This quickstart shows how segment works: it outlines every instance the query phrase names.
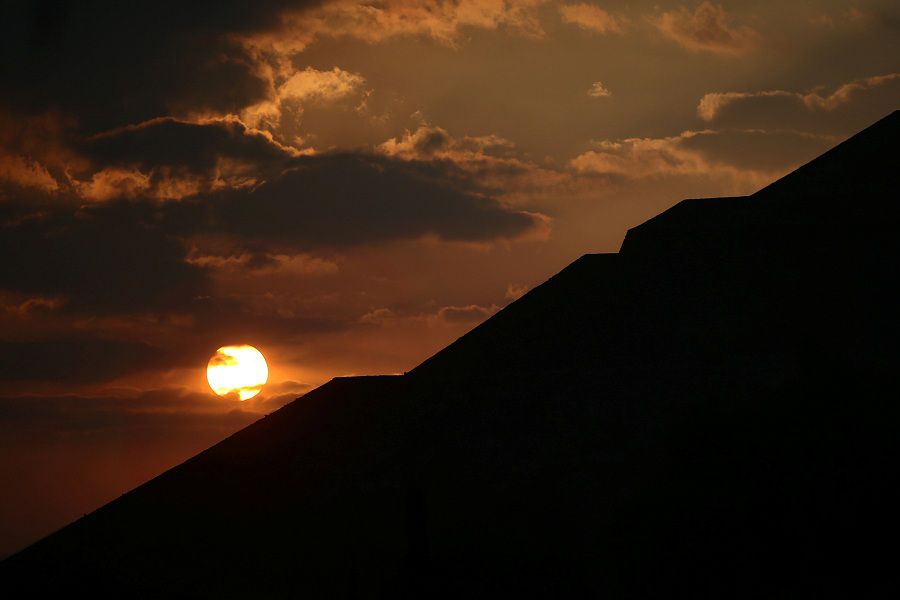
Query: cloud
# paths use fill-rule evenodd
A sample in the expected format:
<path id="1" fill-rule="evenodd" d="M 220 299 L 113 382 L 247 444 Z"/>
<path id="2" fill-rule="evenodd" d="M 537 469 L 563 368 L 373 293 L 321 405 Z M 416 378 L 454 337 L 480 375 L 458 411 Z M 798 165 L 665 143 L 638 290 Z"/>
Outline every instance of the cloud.
<path id="1" fill-rule="evenodd" d="M 9 292 L 0 292 L 0 321 L 4 317 L 11 317 L 18 320 L 27 321 L 35 317 L 45 316 L 64 307 L 65 301 L 62 297 L 36 294 Z"/>
<path id="2" fill-rule="evenodd" d="M 164 117 L 104 132 L 88 138 L 78 149 L 88 158 L 103 165 L 131 167 L 147 171 L 159 167 L 179 168 L 195 172 L 211 172 L 222 159 L 248 162 L 258 165 L 276 163 L 296 154 L 293 149 L 279 144 L 267 133 L 250 128 L 236 118 L 211 119 L 199 122 L 190 122 L 168 117 Z"/>
<path id="3" fill-rule="evenodd" d="M 386 155 L 409 159 L 419 159 L 445 155 L 459 145 L 446 130 L 440 127 L 422 126 L 414 131 L 407 131 L 401 136 L 387 140 L 378 146 L 378 150 Z"/>
<path id="4" fill-rule="evenodd" d="M 323 71 L 308 67 L 304 70 L 293 72 L 284 82 L 279 85 L 273 98 L 244 109 L 241 114 L 243 120 L 253 126 L 275 128 L 279 126 L 286 105 L 293 106 L 298 118 L 302 115 L 304 106 L 312 104 L 328 104 L 358 94 L 365 83 L 365 79 L 361 74 L 348 72 L 337 67 Z"/>
<path id="5" fill-rule="evenodd" d="M 277 383 L 271 382 L 265 385 L 264 391 L 270 396 L 279 396 L 287 394 L 298 396 L 309 391 L 313 386 L 309 384 L 292 380 L 285 380 Z"/>
<path id="6" fill-rule="evenodd" d="M 77 117 L 81 125 L 91 132 L 171 114 L 205 113 L 228 114 L 265 99 L 271 94 L 271 78 L 237 38 L 279 27 L 284 10 L 302 11 L 318 3 L 310 0 L 262 0 L 250 3 L 227 0 L 222 2 L 182 2 L 174 0 L 136 0 L 127 4 L 115 2 L 75 3 L 20 2 L 8 8 L 0 25 L 0 53 L 19 58 L 0 62 L 0 95 L 9 108 L 31 113 L 53 108 Z M 147 85 L 147 75 L 153 73 L 152 85 Z"/>
<path id="7" fill-rule="evenodd" d="M 377 146 L 376 150 L 384 155 L 408 161 L 426 161 L 450 164 L 473 177 L 483 185 L 508 197 L 513 194 L 564 185 L 568 182 L 566 174 L 556 170 L 540 166 L 517 155 L 513 142 L 495 134 L 455 137 L 441 127 L 424 124 L 413 131 L 408 130 L 402 135 L 388 140 Z M 535 214 L 536 218 L 545 224 L 539 237 L 549 233 L 545 226 L 550 222 L 545 216 Z"/>
<path id="8" fill-rule="evenodd" d="M 165 387 L 127 394 L 91 396 L 66 395 L 62 396 L 20 396 L 0 398 L 2 421 L 7 426 L 14 422 L 24 425 L 31 423 L 41 427 L 49 427 L 52 422 L 63 431 L 76 431 L 83 428 L 109 429 L 157 419 L 164 420 L 172 417 L 205 415 L 224 417 L 235 411 L 242 412 L 248 422 L 260 417 L 264 411 L 276 409 L 281 406 L 273 406 L 270 396 L 261 395 L 243 402 L 217 396 L 210 391 L 202 393 L 179 387 Z M 293 392 L 295 387 L 275 384 L 272 391 L 279 396 L 286 392 Z M 296 389 L 308 391 L 309 387 L 295 382 L 286 382 L 296 385 Z"/>
<path id="9" fill-rule="evenodd" d="M 356 0 L 264 0 L 250 4 L 228 0 L 216 3 L 136 0 L 126 7 L 120 3 L 21 3 L 7 11 L 0 27 L 0 52 L 21 59 L 0 64 L 0 96 L 4 109 L 18 116 L 55 111 L 75 121 L 73 127 L 90 133 L 167 116 L 189 121 L 237 114 L 254 127 L 276 129 L 287 108 L 299 119 L 303 103 L 330 103 L 363 92 L 363 76 L 335 67 L 327 71 L 296 65 L 296 56 L 317 39 L 352 37 L 372 44 L 402 37 L 425 37 L 454 47 L 467 29 L 506 30 L 536 39 L 545 35 L 538 14 L 544 0 L 392 0 L 374 3 Z M 153 73 L 153 85 L 146 85 L 147 73 Z"/>
<path id="10" fill-rule="evenodd" d="M 835 140 L 828 136 L 817 136 L 790 131 L 736 130 L 683 131 L 680 135 L 661 138 L 629 138 L 624 140 L 595 142 L 596 149 L 584 153 L 571 160 L 570 165 L 577 173 L 629 180 L 670 177 L 722 178 L 730 181 L 739 189 L 749 191 L 767 183 L 792 168 L 812 158 L 832 145 Z"/>
<path id="11" fill-rule="evenodd" d="M 6 152 L 0 151 L 0 182 L 6 181 L 20 187 L 32 187 L 45 192 L 63 192 L 91 201 L 146 197 L 176 199 L 225 187 L 243 187 L 255 185 L 262 178 L 279 170 L 289 158 L 302 154 L 294 148 L 280 144 L 269 133 L 248 127 L 234 116 L 192 122 L 166 116 L 136 124 L 116 128 L 86 137 L 59 127 L 43 131 L 35 127 L 20 127 L 16 130 L 0 121 L 0 142 L 4 143 Z"/>
<path id="12" fill-rule="evenodd" d="M 6 216 L 0 214 L 0 252 L 5 258 L 0 264 L 0 289 L 66 297 L 66 308 L 74 310 L 130 311 L 159 310 L 189 302 L 191 298 L 208 293 L 208 278 L 205 270 L 185 262 L 186 251 L 180 242 L 148 222 L 149 213 L 138 205 L 114 204 L 99 210 L 83 210 L 71 205 L 56 204 L 39 206 L 16 202 L 17 195 L 3 206 Z"/>
<path id="13" fill-rule="evenodd" d="M 56 393 L 77 390 L 91 393 L 109 389 L 111 385 L 128 386 L 151 379 L 156 386 L 161 381 L 180 382 L 185 369 L 192 371 L 205 363 L 218 347 L 236 340 L 265 340 L 265 344 L 309 342 L 316 335 L 346 331 L 352 324 L 348 318 L 306 310 L 284 315 L 282 299 L 274 297 L 263 289 L 245 290 L 250 296 L 246 298 L 227 293 L 185 300 L 182 305 L 170 307 L 169 311 L 141 312 L 140 307 L 126 307 L 113 311 L 94 308 L 86 313 L 71 309 L 55 298 L 4 292 L 0 294 L 0 381 L 6 381 L 6 395 L 26 390 L 32 393 Z M 264 395 L 285 394 L 292 390 L 267 387 Z M 292 297 L 297 305 L 305 299 Z"/>
<path id="14" fill-rule="evenodd" d="M 697 134 L 683 137 L 680 142 L 680 146 L 687 151 L 698 152 L 713 164 L 713 170 L 722 166 L 729 166 L 765 177 L 773 178 L 786 171 L 807 162 L 835 145 L 840 139 L 830 135 L 812 134 L 790 130 L 725 130 L 696 132 Z"/>
<path id="15" fill-rule="evenodd" d="M 697 115 L 706 122 L 716 121 L 767 124 L 789 123 L 806 125 L 814 121 L 809 117 L 818 113 L 831 113 L 863 98 L 886 106 L 880 114 L 876 112 L 874 118 L 884 115 L 900 98 L 900 73 L 890 73 L 884 75 L 862 78 L 840 85 L 830 93 L 824 93 L 821 88 L 808 92 L 796 92 L 781 90 L 771 90 L 748 92 L 707 93 L 701 99 L 697 107 Z M 884 97 L 884 103 L 874 96 L 876 92 Z M 830 114 L 826 118 L 833 119 Z"/>
<path id="16" fill-rule="evenodd" d="M 833 30 L 850 27 L 858 28 L 863 27 L 875 18 L 875 14 L 864 11 L 854 5 L 831 13 L 825 12 L 815 14 L 808 19 L 810 24 L 820 27 L 825 27 Z"/>
<path id="17" fill-rule="evenodd" d="M 363 75 L 334 67 L 330 70 L 320 70 L 310 67 L 298 71 L 299 56 L 310 45 L 319 40 L 352 38 L 372 45 L 404 38 L 426 38 L 455 49 L 469 29 L 492 30 L 504 29 L 517 35 L 533 38 L 543 38 L 545 34 L 539 18 L 540 8 L 547 0 L 389 0 L 374 3 L 361 0 L 329 0 L 310 8 L 284 10 L 277 27 L 233 36 L 269 84 L 269 92 L 257 102 L 248 104 L 237 114 L 251 126 L 270 130 L 282 140 L 299 148 L 308 146 L 317 137 L 300 127 L 310 110 L 327 105 L 333 110 L 351 110 L 371 124 L 383 124 L 391 118 L 388 111 L 376 115 L 371 113 L 370 104 L 375 89 L 365 87 L 366 81 Z"/>
<path id="18" fill-rule="evenodd" d="M 541 39 L 545 34 L 539 18 L 539 9 L 545 0 L 390 0 L 374 3 L 357 0 L 336 0 L 324 3 L 312 10 L 286 11 L 279 28 L 262 33 L 243 36 L 244 47 L 258 57 L 276 57 L 276 64 L 282 68 L 289 67 L 290 58 L 301 52 L 318 39 L 350 37 L 370 43 L 378 43 L 400 37 L 425 37 L 450 46 L 456 46 L 462 31 L 471 28 L 493 30 L 504 28 L 518 35 Z"/>
<path id="19" fill-rule="evenodd" d="M 722 55 L 735 56 L 743 55 L 757 47 L 759 43 L 759 34 L 748 26 L 732 26 L 728 15 L 723 7 L 709 2 L 702 2 L 692 11 L 684 7 L 675 10 L 664 12 L 660 15 L 651 19 L 654 26 L 667 38 L 690 51 L 699 52 L 709 52 Z"/>
<path id="20" fill-rule="evenodd" d="M 194 247 L 187 260 L 190 264 L 213 268 L 220 271 L 237 271 L 245 273 L 249 271 L 254 275 L 264 275 L 274 273 L 288 273 L 295 276 L 325 275 L 337 273 L 339 269 L 338 263 L 307 254 L 293 254 L 243 253 L 226 255 L 202 254 L 199 248 Z"/>
<path id="21" fill-rule="evenodd" d="M 226 189 L 159 207 L 159 217 L 166 228 L 182 235 L 209 234 L 232 236 L 238 240 L 299 252 L 325 247 L 341 247 L 431 236 L 450 241 L 485 241 L 523 236 L 541 223 L 536 216 L 505 207 L 480 188 L 469 175 L 451 164 L 398 160 L 383 156 L 356 154 L 330 154 L 296 158 L 282 174 L 251 189 Z"/>
<path id="22" fill-rule="evenodd" d="M 463 306 L 450 306 L 442 307 L 437 313 L 438 318 L 442 319 L 449 322 L 480 322 L 488 318 L 500 310 L 499 306 L 493 305 L 486 307 L 474 304 Z"/>
<path id="23" fill-rule="evenodd" d="M 393 328 L 414 323 L 423 323 L 429 326 L 466 325 L 483 321 L 503 308 L 495 304 L 488 306 L 483 306 L 476 304 L 470 304 L 461 306 L 451 305 L 442 307 L 434 311 L 399 311 L 386 308 L 378 308 L 370 311 L 361 316 L 357 321 L 361 324 L 371 326 Z"/>
<path id="24" fill-rule="evenodd" d="M 279 87 L 279 97 L 303 102 L 310 101 L 332 101 L 349 95 L 365 83 L 365 79 L 361 75 L 342 70 L 336 67 L 329 71 L 321 71 L 308 67 L 304 70 L 295 73 Z"/>
<path id="25" fill-rule="evenodd" d="M 166 117 L 116 129 L 92 136 L 77 145 L 78 151 L 97 169 L 86 179 L 71 178 L 76 190 L 85 199 L 100 201 L 118 198 L 152 197 L 162 199 L 177 199 L 223 188 L 250 187 L 284 167 L 290 158 L 299 155 L 295 149 L 278 144 L 269 133 L 249 128 L 236 118 L 212 119 L 197 123 Z"/>
<path id="26" fill-rule="evenodd" d="M 159 182 L 167 182 L 166 190 L 181 189 L 180 202 L 160 207 L 146 201 L 133 203 L 135 213 L 146 209 L 162 232 L 182 237 L 198 235 L 224 235 L 270 247 L 301 251 L 322 246 L 343 246 L 433 235 L 446 240 L 473 241 L 518 237 L 537 225 L 537 217 L 506 208 L 493 199 L 460 164 L 491 163 L 510 169 L 527 167 L 513 159 L 502 159 L 488 154 L 490 150 L 508 148 L 512 143 L 496 136 L 467 137 L 456 141 L 440 128 L 425 128 L 379 147 L 386 156 L 351 153 L 304 156 L 275 142 L 269 135 L 249 128 L 236 119 L 213 120 L 198 124 L 165 118 L 97 135 L 84 144 L 84 152 L 92 161 L 109 166 L 95 174 L 89 185 L 96 187 L 98 174 L 120 183 L 106 188 L 125 190 L 116 198 L 160 198 Z M 423 162 L 428 157 L 455 158 L 456 162 Z M 120 203 L 119 210 L 128 212 L 127 206 Z M 99 206 L 93 212 L 107 214 Z M 172 181 L 183 182 L 180 189 Z"/>
<path id="27" fill-rule="evenodd" d="M 446 160 L 472 171 L 483 171 L 492 167 L 508 170 L 528 170 L 532 166 L 513 155 L 515 144 L 509 140 L 494 134 L 475 136 L 454 137 L 441 127 L 423 124 L 413 131 L 407 130 L 402 135 L 388 140 L 377 146 L 376 150 L 384 155 L 407 160 Z"/>
<path id="28" fill-rule="evenodd" d="M 429 237 L 448 241 L 481 243 L 546 233 L 548 220 L 541 215 L 508 207 L 471 171 L 450 160 L 425 160 L 356 152 L 305 156 L 232 118 L 193 123 L 171 118 L 162 118 L 111 130 L 77 141 L 77 171 L 60 177 L 61 189 L 55 192 L 8 183 L 0 190 L 0 253 L 0 291 L 59 299 L 61 310 L 69 313 L 140 314 L 178 311 L 196 316 L 200 300 L 212 294 L 212 272 L 323 274 L 334 272 L 335 263 L 309 257 L 310 250 L 333 249 Z M 450 142 L 439 140 L 409 142 L 410 153 L 442 152 L 446 145 L 507 169 L 521 168 L 515 161 L 504 163 L 486 153 L 510 146 L 497 136 L 481 136 Z"/>
<path id="29" fill-rule="evenodd" d="M 591 86 L 587 92 L 588 96 L 596 98 L 609 97 L 613 94 L 606 88 L 602 82 L 596 80 Z"/>
<path id="30" fill-rule="evenodd" d="M 614 33 L 622 33 L 627 20 L 622 16 L 613 16 L 605 10 L 592 4 L 582 3 L 561 5 L 559 9 L 561 17 L 564 22 L 576 25 L 583 29 L 601 34 Z"/>
<path id="31" fill-rule="evenodd" d="M 380 308 L 373 309 L 361 316 L 358 320 L 359 323 L 366 325 L 371 325 L 380 326 L 392 323 L 400 317 L 392 310 L 384 307 Z"/>
<path id="32" fill-rule="evenodd" d="M 89 335 L 77 337 L 67 337 L 36 341 L 0 341 L 0 381 L 53 381 L 57 383 L 79 384 L 104 382 L 126 374 L 157 369 L 170 366 L 171 356 L 143 342 L 109 339 Z"/>
<path id="33" fill-rule="evenodd" d="M 43 165 L 38 162 L 19 155 L 11 154 L 4 152 L 0 148 L 0 180 L 8 181 L 23 187 L 34 187 L 49 192 L 56 191 L 59 187 L 56 180 Z"/>
<path id="34" fill-rule="evenodd" d="M 518 300 L 518 299 L 526 294 L 529 290 L 529 286 L 522 284 L 509 283 L 507 286 L 504 296 L 505 299 L 512 301 Z"/>
<path id="35" fill-rule="evenodd" d="M 73 150 L 68 147 L 65 131 L 70 124 L 56 114 L 26 115 L 14 115 L 0 107 L 0 185 L 11 184 L 15 187 L 32 188 L 38 191 L 51 194 L 60 190 L 59 178 L 63 177 L 63 171 L 67 168 L 82 168 L 81 160 Z"/>

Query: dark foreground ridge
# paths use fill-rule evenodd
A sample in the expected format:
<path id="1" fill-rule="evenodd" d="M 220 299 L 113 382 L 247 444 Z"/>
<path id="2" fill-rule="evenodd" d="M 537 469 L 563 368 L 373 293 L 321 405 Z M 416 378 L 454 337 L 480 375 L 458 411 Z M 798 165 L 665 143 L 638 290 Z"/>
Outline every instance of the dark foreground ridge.
<path id="1" fill-rule="evenodd" d="M 21 596 L 156 597 L 488 597 L 525 595 L 626 598 L 792 598 L 844 594 L 849 597 L 897 596 L 900 584 L 894 548 L 899 537 L 900 327 L 897 146 L 900 142 L 900 115 L 897 111 L 823 156 L 748 198 L 687 200 L 629 232 L 620 254 L 585 256 L 405 376 L 337 379 L 0 564 L 0 587 Z"/>

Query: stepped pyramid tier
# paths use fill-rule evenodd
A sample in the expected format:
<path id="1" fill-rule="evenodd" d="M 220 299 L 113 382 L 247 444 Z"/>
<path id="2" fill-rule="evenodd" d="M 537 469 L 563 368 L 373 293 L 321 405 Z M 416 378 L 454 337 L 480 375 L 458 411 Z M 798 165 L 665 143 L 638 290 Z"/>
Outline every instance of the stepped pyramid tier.
<path id="1" fill-rule="evenodd" d="M 894 113 L 817 159 L 749 197 L 687 200 L 630 231 L 619 253 L 585 256 L 404 376 L 336 379 L 0 564 L 0 581 L 18 597 L 87 593 L 94 597 L 454 597 L 528 595 L 592 597 L 818 597 L 838 591 L 855 598 L 898 592 L 900 585 L 893 548 L 900 533 L 898 470 L 900 454 L 900 306 L 896 152 L 900 137 L 900 113 Z"/>

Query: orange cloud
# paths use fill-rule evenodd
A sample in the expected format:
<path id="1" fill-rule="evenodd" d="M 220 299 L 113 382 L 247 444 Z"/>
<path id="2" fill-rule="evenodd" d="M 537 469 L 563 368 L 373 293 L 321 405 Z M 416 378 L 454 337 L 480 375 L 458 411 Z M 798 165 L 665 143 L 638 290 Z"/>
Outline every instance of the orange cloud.
<path id="1" fill-rule="evenodd" d="M 518 300 L 518 299 L 526 294 L 529 290 L 529 286 L 521 284 L 510 283 L 507 286 L 504 296 L 505 299 L 512 301 Z"/>
<path id="2" fill-rule="evenodd" d="M 632 179 L 673 175 L 689 175 L 706 174 L 711 171 L 710 164 L 698 153 L 683 149 L 681 141 L 698 133 L 685 132 L 677 136 L 662 138 L 630 138 L 620 141 L 605 141 L 595 142 L 596 149 L 584 153 L 571 160 L 570 164 L 577 172 L 586 174 L 611 175 Z"/>
<path id="3" fill-rule="evenodd" d="M 409 161 L 449 161 L 471 174 L 476 175 L 483 184 L 503 191 L 506 196 L 523 191 L 539 189 L 543 190 L 568 184 L 570 179 L 566 173 L 543 167 L 517 155 L 514 142 L 495 134 L 455 137 L 440 127 L 424 124 L 414 131 L 407 130 L 403 135 L 390 139 L 375 147 L 379 153 Z M 542 218 L 542 222 L 548 226 L 549 221 Z"/>
<path id="4" fill-rule="evenodd" d="M 74 190 L 83 198 L 90 201 L 101 202 L 122 198 L 132 199 L 144 197 L 162 200 L 177 200 L 197 195 L 202 192 L 210 192 L 222 189 L 238 189 L 251 187 L 259 181 L 252 175 L 253 166 L 220 157 L 214 170 L 208 174 L 195 174 L 165 167 L 157 167 L 146 173 L 136 169 L 109 167 L 93 173 L 89 180 L 71 180 Z"/>
<path id="5" fill-rule="evenodd" d="M 233 271 L 252 270 L 254 275 L 266 275 L 276 273 L 282 273 L 294 276 L 301 275 L 320 275 L 337 273 L 340 269 L 336 262 L 313 256 L 305 253 L 295 254 L 266 254 L 261 257 L 248 253 L 241 253 L 236 255 L 222 256 L 214 254 L 203 254 L 200 249 L 195 247 L 185 261 L 190 264 L 222 270 Z"/>
<path id="6" fill-rule="evenodd" d="M 462 31 L 468 28 L 494 30 L 503 28 L 522 36 L 540 38 L 546 36 L 537 11 L 546 0 L 386 0 L 376 3 L 359 0 L 337 0 L 321 4 L 316 8 L 293 11 L 282 15 L 280 27 L 275 30 L 247 35 L 239 38 L 244 47 L 263 64 L 270 63 L 278 77 L 289 77 L 292 72 L 291 57 L 301 52 L 318 39 L 351 37 L 370 43 L 379 43 L 399 37 L 425 37 L 450 46 L 455 46 Z"/>
<path id="7" fill-rule="evenodd" d="M 33 187 L 49 192 L 53 192 L 59 190 L 59 184 L 44 165 L 34 160 L 30 160 L 22 156 L 0 152 L 0 181 L 6 180 L 23 187 Z"/>
<path id="8" fill-rule="evenodd" d="M 625 180 L 654 179 L 668 177 L 694 177 L 725 180 L 735 192 L 747 192 L 758 188 L 819 153 L 834 142 L 833 138 L 788 131 L 738 130 L 686 131 L 674 136 L 659 138 L 628 138 L 623 140 L 594 142 L 595 148 L 570 160 L 570 167 L 579 174 L 611 177 Z"/>
<path id="9" fill-rule="evenodd" d="M 57 310 L 65 305 L 65 299 L 60 297 L 53 297 L 29 294 L 17 294 L 4 291 L 0 293 L 0 314 L 4 314 L 20 319 L 27 320 L 37 316 L 42 316 Z"/>
<path id="10" fill-rule="evenodd" d="M 332 103 L 362 91 L 365 79 L 362 75 L 346 71 L 336 67 L 330 70 L 319 70 L 308 67 L 304 70 L 294 72 L 277 87 L 273 98 L 244 109 L 241 114 L 242 120 L 252 127 L 276 127 L 282 115 L 284 105 L 289 102 L 297 106 L 302 116 L 303 105 L 314 103 L 319 104 Z"/>
<path id="11" fill-rule="evenodd" d="M 684 7 L 663 13 L 658 17 L 650 19 L 654 26 L 668 39 L 691 51 L 698 52 L 710 52 L 723 55 L 738 56 L 753 50 L 759 44 L 759 34 L 747 26 L 733 26 L 729 23 L 730 19 L 724 8 L 705 1 L 700 4 L 692 11 Z"/>
<path id="12" fill-rule="evenodd" d="M 601 34 L 614 33 L 622 33 L 627 19 L 623 16 L 615 16 L 592 4 L 579 3 L 560 6 L 560 15 L 564 22 L 576 25 L 583 29 Z"/>
<path id="13" fill-rule="evenodd" d="M 753 92 L 739 92 L 709 93 L 704 95 L 698 104 L 697 111 L 698 116 L 705 121 L 713 121 L 726 109 L 733 105 L 769 99 L 781 99 L 808 110 L 821 110 L 830 111 L 847 104 L 851 102 L 852 98 L 859 93 L 876 88 L 895 81 L 900 81 L 900 73 L 889 74 L 859 79 L 841 85 L 832 93 L 823 95 L 817 91 L 806 93 L 793 92 L 781 90 L 773 90 Z"/>
<path id="14" fill-rule="evenodd" d="M 508 166 L 521 165 L 518 159 L 498 156 L 490 150 L 506 151 L 515 147 L 514 143 L 500 136 L 493 134 L 454 138 L 444 128 L 423 124 L 413 132 L 408 130 L 402 135 L 388 140 L 377 146 L 378 151 L 386 155 L 410 160 L 435 158 L 452 160 L 459 163 L 477 163 L 498 161 Z"/>
<path id="15" fill-rule="evenodd" d="M 597 98 L 608 97 L 612 95 L 612 93 L 601 81 L 597 81 L 592 84 L 587 93 L 591 97 Z"/>
<path id="16" fill-rule="evenodd" d="M 94 202 L 102 202 L 117 199 L 153 198 L 163 200 L 175 200 L 224 189 L 243 189 L 255 186 L 263 180 L 263 173 L 283 165 L 283 161 L 301 155 L 296 149 L 277 143 L 270 133 L 249 127 L 235 117 L 189 121 L 166 117 L 115 129 L 93 136 L 81 143 L 81 148 L 90 162 L 105 165 L 92 171 L 83 165 L 78 169 L 65 169 L 72 190 L 83 199 Z"/>
<path id="17" fill-rule="evenodd" d="M 81 197 L 93 201 L 105 201 L 120 197 L 129 198 L 134 198 L 147 193 L 151 186 L 149 176 L 135 170 L 116 168 L 104 168 L 92 175 L 89 181 L 74 181 L 74 187 Z"/>
<path id="18" fill-rule="evenodd" d="M 392 328 L 390 327 L 406 326 L 417 323 L 424 324 L 430 327 L 435 326 L 444 326 L 448 324 L 471 324 L 483 321 L 499 311 L 502 307 L 495 304 L 484 306 L 476 304 L 470 304 L 461 306 L 451 305 L 442 307 L 433 312 L 418 312 L 405 314 L 386 308 L 379 308 L 371 310 L 359 318 L 358 322 L 365 325 Z"/>
<path id="19" fill-rule="evenodd" d="M 31 115 L 13 114 L 0 110 L 0 182 L 5 181 L 24 188 L 32 188 L 48 193 L 59 192 L 64 184 L 62 173 L 67 167 L 79 168 L 84 166 L 84 161 L 73 152 L 64 141 L 73 124 L 73 120 L 67 120 L 54 113 L 43 113 Z"/>

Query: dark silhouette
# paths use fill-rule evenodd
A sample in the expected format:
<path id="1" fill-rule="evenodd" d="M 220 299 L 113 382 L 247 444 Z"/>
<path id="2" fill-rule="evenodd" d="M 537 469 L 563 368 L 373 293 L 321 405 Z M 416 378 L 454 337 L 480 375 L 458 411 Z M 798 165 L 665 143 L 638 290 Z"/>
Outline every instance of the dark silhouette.
<path id="1" fill-rule="evenodd" d="M 86 592 L 93 597 L 487 597 L 525 595 L 626 598 L 798 598 L 843 593 L 850 597 L 890 597 L 900 592 L 896 555 L 900 516 L 900 326 L 897 145 L 900 141 L 900 113 L 896 112 L 807 165 L 748 198 L 687 200 L 630 231 L 619 254 L 585 256 L 405 376 L 336 379 L 0 564 L 1 587 L 27 595 Z"/>

